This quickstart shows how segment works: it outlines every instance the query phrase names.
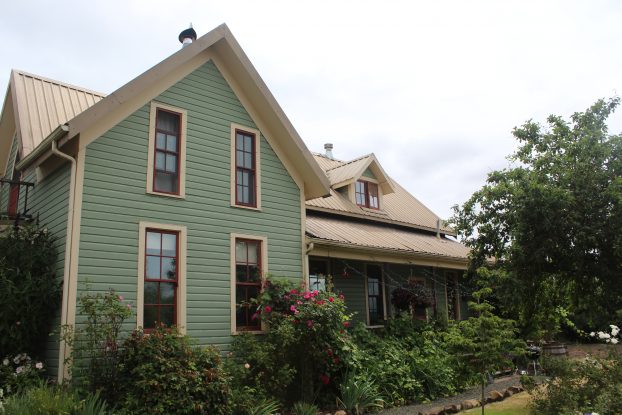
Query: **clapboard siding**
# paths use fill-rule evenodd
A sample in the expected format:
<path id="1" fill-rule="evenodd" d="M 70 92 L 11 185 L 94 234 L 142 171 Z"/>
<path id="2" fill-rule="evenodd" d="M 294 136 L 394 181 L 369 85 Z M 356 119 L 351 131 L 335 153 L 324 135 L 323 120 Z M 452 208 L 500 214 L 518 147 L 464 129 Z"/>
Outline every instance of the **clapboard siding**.
<path id="1" fill-rule="evenodd" d="M 264 137 L 260 137 L 261 211 L 230 207 L 230 128 L 232 122 L 252 128 L 256 126 L 214 64 L 209 62 L 155 98 L 159 102 L 187 110 L 186 163 L 186 198 L 178 199 L 146 194 L 149 111 L 149 102 L 87 146 L 86 154 L 80 244 L 79 272 L 80 292 L 84 292 L 87 280 L 90 291 L 100 291 L 113 287 L 133 303 L 136 299 L 139 220 L 187 226 L 188 237 L 187 264 L 187 333 L 203 344 L 216 344 L 225 349 L 230 342 L 230 233 L 236 233 L 264 236 L 268 238 L 269 273 L 275 276 L 299 279 L 302 274 L 302 255 L 300 191 Z"/>
<path id="2" fill-rule="evenodd" d="M 67 162 L 61 166 L 42 180 L 37 182 L 36 175 L 33 170 L 26 174 L 24 180 L 36 183 L 34 188 L 29 191 L 28 206 L 32 214 L 38 217 L 39 224 L 50 232 L 55 239 L 55 246 L 57 250 L 56 273 L 58 279 L 62 280 L 64 272 L 64 263 L 65 255 L 70 176 L 70 166 Z M 59 342 L 58 331 L 60 324 L 60 297 L 59 304 L 51 329 L 55 334 L 51 336 L 44 333 L 47 345 L 44 358 L 47 366 L 47 375 L 54 378 L 57 374 L 59 359 Z"/>

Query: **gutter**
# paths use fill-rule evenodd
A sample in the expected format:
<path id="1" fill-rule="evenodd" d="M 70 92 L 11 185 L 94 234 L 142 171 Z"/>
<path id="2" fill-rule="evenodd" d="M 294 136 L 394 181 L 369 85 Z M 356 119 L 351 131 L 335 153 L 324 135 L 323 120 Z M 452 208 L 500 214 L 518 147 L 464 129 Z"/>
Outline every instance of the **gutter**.
<path id="1" fill-rule="evenodd" d="M 55 152 L 52 148 L 52 143 L 56 143 L 60 139 L 68 134 L 69 130 L 69 125 L 66 123 L 60 125 L 55 129 L 29 154 L 15 166 L 17 170 L 21 171 L 35 162 L 38 158 L 46 153 L 46 152 L 51 150 L 53 154 L 60 155 L 66 153 Z M 63 158 L 67 158 L 62 156 L 61 156 Z"/>
<path id="2" fill-rule="evenodd" d="M 73 233 L 75 217 L 74 210 L 76 188 L 77 162 L 76 158 L 72 157 L 58 149 L 58 141 L 62 138 L 66 136 L 69 129 L 67 124 L 63 124 L 55 129 L 38 148 L 43 149 L 36 154 L 32 153 L 25 159 L 20 164 L 22 168 L 29 165 L 41 155 L 49 144 L 51 153 L 71 163 L 70 181 L 68 205 L 68 214 L 66 235 L 65 248 L 63 287 L 63 292 L 61 314 L 61 327 L 68 324 L 69 294 L 69 290 L 71 274 L 73 243 Z M 65 377 L 65 369 L 64 361 L 66 357 L 67 345 L 62 339 L 59 346 L 59 357 L 58 380 L 60 384 Z"/>

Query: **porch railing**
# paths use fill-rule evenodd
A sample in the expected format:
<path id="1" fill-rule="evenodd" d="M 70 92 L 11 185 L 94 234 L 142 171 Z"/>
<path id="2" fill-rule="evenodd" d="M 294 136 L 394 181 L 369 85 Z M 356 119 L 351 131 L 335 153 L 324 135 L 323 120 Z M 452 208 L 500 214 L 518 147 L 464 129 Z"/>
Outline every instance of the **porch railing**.
<path id="1" fill-rule="evenodd" d="M 0 179 L 0 225 L 9 222 L 14 222 L 14 226 L 19 226 L 19 222 L 29 222 L 33 221 L 34 217 L 28 206 L 29 189 L 34 188 L 35 183 L 16 180 L 6 179 Z"/>

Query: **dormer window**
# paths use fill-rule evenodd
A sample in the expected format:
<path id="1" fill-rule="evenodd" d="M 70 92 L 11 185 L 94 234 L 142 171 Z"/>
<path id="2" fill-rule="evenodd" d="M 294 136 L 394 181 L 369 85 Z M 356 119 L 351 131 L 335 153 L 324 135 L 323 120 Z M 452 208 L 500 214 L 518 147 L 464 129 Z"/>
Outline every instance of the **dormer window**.
<path id="1" fill-rule="evenodd" d="M 356 204 L 363 207 L 374 209 L 379 209 L 379 203 L 378 184 L 367 181 L 360 180 L 355 183 L 355 196 Z"/>

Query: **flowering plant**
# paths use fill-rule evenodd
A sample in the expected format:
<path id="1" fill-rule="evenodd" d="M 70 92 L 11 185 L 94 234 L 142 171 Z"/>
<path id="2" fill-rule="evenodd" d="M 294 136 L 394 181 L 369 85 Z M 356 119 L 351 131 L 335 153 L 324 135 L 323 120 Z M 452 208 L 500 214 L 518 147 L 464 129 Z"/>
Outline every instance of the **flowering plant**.
<path id="1" fill-rule="evenodd" d="M 262 320 L 269 328 L 268 338 L 279 345 L 279 349 L 290 354 L 293 360 L 292 365 L 297 368 L 298 376 L 303 387 L 301 397 L 313 395 L 315 390 L 335 388 L 336 380 L 344 371 L 352 346 L 351 340 L 347 331 L 352 315 L 348 313 L 343 295 L 330 291 L 309 291 L 304 286 L 293 287 L 291 283 L 267 280 L 258 301 L 257 317 L 261 316 Z"/>
<path id="2" fill-rule="evenodd" d="M 603 340 L 607 343 L 614 344 L 618 344 L 619 340 L 617 336 L 620 332 L 620 328 L 615 325 L 610 325 L 610 329 L 611 329 L 610 333 L 605 332 L 601 331 L 595 332 L 590 332 L 590 336 L 594 338 L 596 337 L 600 340 Z"/>
<path id="3" fill-rule="evenodd" d="M 21 353 L 14 356 L 5 356 L 0 363 L 0 382 L 7 395 L 15 394 L 25 389 L 36 385 L 43 379 L 44 369 L 44 363 L 34 360 L 25 353 Z"/>

